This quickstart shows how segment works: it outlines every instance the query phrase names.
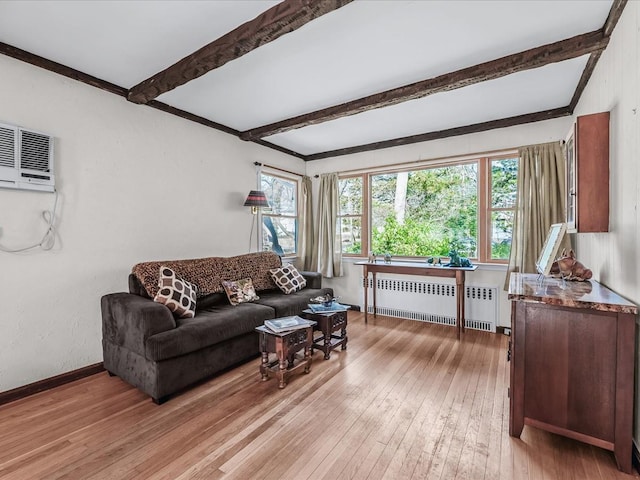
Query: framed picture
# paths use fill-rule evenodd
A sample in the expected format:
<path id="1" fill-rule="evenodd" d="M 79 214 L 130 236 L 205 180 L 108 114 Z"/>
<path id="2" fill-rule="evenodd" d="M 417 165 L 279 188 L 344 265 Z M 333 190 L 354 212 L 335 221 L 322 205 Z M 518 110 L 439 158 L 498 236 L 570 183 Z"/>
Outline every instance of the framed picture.
<path id="1" fill-rule="evenodd" d="M 553 263 L 557 255 L 559 247 L 567 228 L 566 223 L 559 223 L 551 225 L 546 239 L 537 261 L 536 266 L 538 273 L 545 275 L 549 275 Z"/>

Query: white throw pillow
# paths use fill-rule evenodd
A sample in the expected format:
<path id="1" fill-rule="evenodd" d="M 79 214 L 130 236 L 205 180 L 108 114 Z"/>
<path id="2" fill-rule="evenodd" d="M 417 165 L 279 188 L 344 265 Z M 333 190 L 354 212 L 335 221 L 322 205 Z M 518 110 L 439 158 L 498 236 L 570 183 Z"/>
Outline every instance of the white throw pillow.
<path id="1" fill-rule="evenodd" d="M 167 307 L 180 318 L 191 318 L 195 317 L 196 301 L 198 286 L 178 277 L 173 270 L 164 266 L 160 266 L 159 289 L 154 299 L 155 302 L 163 304 Z"/>
<path id="2" fill-rule="evenodd" d="M 306 280 L 298 271 L 295 266 L 288 264 L 290 265 L 284 265 L 277 269 L 271 269 L 269 271 L 275 283 L 286 295 L 303 289 L 306 285 Z"/>

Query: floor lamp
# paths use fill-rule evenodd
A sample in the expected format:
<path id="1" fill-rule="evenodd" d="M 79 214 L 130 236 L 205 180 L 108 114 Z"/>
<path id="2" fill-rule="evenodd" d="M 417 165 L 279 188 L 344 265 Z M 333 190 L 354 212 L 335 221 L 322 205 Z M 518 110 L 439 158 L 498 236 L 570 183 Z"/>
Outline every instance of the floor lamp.
<path id="1" fill-rule="evenodd" d="M 246 199 L 244 205 L 251 207 L 251 211 L 254 216 L 252 220 L 250 238 L 249 240 L 250 244 L 249 251 L 251 251 L 251 245 L 254 227 L 254 226 L 258 221 L 258 208 L 269 208 L 270 206 L 264 192 L 257 190 L 251 190 Z M 257 247 L 257 251 L 260 251 L 259 245 L 260 235 L 256 232 L 257 237 L 256 241 Z"/>

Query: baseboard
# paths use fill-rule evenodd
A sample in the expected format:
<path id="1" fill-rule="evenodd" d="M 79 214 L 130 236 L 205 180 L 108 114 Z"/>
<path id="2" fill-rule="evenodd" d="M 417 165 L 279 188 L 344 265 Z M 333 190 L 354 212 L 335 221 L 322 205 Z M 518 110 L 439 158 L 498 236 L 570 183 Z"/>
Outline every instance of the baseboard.
<path id="1" fill-rule="evenodd" d="M 498 326 L 496 328 L 496 333 L 499 334 L 510 336 L 511 334 L 511 329 L 510 327 Z"/>
<path id="2" fill-rule="evenodd" d="M 0 405 L 15 401 L 19 399 L 75 381 L 104 371 L 104 367 L 102 362 L 91 365 L 55 376 L 4 392 L 0 392 Z"/>
<path id="3" fill-rule="evenodd" d="M 349 303 L 340 302 L 342 305 L 349 306 L 351 311 L 355 311 L 360 312 L 361 310 L 361 309 L 360 305 L 348 304 Z"/>

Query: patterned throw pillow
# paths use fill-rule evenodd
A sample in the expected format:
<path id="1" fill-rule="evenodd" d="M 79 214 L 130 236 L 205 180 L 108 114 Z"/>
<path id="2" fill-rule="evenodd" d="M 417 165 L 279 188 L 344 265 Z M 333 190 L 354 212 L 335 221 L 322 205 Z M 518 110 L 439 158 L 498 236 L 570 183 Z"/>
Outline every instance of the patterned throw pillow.
<path id="1" fill-rule="evenodd" d="M 306 285 L 306 280 L 298 271 L 295 266 L 288 264 L 290 265 L 285 265 L 277 269 L 273 269 L 269 270 L 272 277 L 277 286 L 286 294 L 289 294 L 303 289 Z"/>
<path id="2" fill-rule="evenodd" d="M 229 300 L 232 305 L 254 301 L 259 299 L 259 296 L 257 295 L 251 279 L 249 278 L 235 281 L 222 281 L 222 284 Z"/>
<path id="3" fill-rule="evenodd" d="M 160 266 L 160 275 L 158 285 L 159 289 L 154 299 L 154 301 L 165 305 L 180 318 L 191 318 L 195 317 L 196 300 L 198 288 L 196 285 L 177 277 L 174 271 L 166 266 Z"/>

